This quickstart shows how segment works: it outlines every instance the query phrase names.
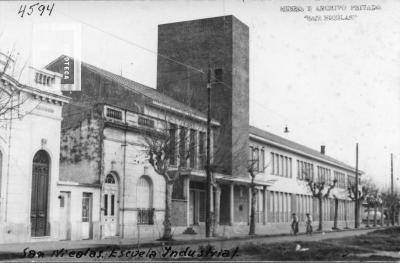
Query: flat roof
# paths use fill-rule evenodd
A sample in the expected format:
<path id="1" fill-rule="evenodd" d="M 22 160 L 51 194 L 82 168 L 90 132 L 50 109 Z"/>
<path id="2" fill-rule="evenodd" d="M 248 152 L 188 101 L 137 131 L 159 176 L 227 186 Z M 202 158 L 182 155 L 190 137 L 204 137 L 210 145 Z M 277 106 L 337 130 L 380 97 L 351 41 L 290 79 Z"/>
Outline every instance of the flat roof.
<path id="1" fill-rule="evenodd" d="M 271 143 L 275 144 L 279 147 L 285 148 L 293 151 L 301 155 L 302 154 L 307 157 L 322 161 L 332 165 L 335 165 L 344 169 L 352 171 L 355 173 L 355 168 L 347 164 L 327 155 L 323 154 L 316 150 L 306 146 L 284 138 L 266 131 L 250 125 L 250 135 L 254 135 Z M 365 173 L 359 169 L 359 173 L 361 174 Z M 258 138 L 253 138 L 256 140 Z"/>

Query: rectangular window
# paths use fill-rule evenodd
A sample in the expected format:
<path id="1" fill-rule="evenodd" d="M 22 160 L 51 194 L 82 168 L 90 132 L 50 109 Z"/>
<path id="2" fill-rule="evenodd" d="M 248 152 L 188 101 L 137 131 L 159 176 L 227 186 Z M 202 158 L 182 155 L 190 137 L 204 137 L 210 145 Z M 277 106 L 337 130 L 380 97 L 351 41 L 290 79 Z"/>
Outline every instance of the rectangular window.
<path id="1" fill-rule="evenodd" d="M 108 194 L 105 194 L 104 197 L 104 215 L 107 216 L 108 214 Z"/>
<path id="2" fill-rule="evenodd" d="M 223 82 L 223 70 L 222 68 L 218 68 L 214 70 L 214 72 L 215 82 Z"/>
<path id="3" fill-rule="evenodd" d="M 275 174 L 275 165 L 274 154 L 275 153 L 271 152 L 271 162 L 270 162 L 272 165 L 272 174 Z"/>
<path id="4" fill-rule="evenodd" d="M 186 128 L 182 127 L 180 127 L 179 138 L 179 151 L 180 167 L 182 167 L 186 168 Z"/>
<path id="5" fill-rule="evenodd" d="M 83 193 L 82 200 L 82 222 L 90 222 L 91 212 L 91 198 L 92 194 L 90 193 Z"/>
<path id="6" fill-rule="evenodd" d="M 300 169 L 301 171 L 300 166 L 300 162 L 301 161 L 297 160 L 297 178 L 300 179 L 301 179 L 301 176 Z"/>
<path id="7" fill-rule="evenodd" d="M 114 216 L 114 204 L 115 206 L 114 201 L 115 197 L 112 193 L 111 198 L 111 216 Z"/>
<path id="8" fill-rule="evenodd" d="M 248 159 L 250 163 L 252 163 L 254 159 L 254 151 L 252 146 L 249 146 L 249 155 Z"/>
<path id="9" fill-rule="evenodd" d="M 265 154 L 264 149 L 261 149 L 261 156 L 260 161 L 261 171 L 264 172 L 265 170 Z"/>
<path id="10" fill-rule="evenodd" d="M 140 116 L 138 119 L 138 124 L 144 126 L 151 127 L 149 128 L 154 128 L 154 120 L 153 120 L 146 118 Z"/>
<path id="11" fill-rule="evenodd" d="M 150 208 L 146 209 L 138 209 L 138 214 L 137 212 L 138 218 L 137 220 L 138 224 L 142 224 L 153 225 L 154 223 L 154 208 Z"/>
<path id="12" fill-rule="evenodd" d="M 199 132 L 199 151 L 200 167 L 198 168 L 202 169 L 205 169 L 206 161 L 205 143 L 205 132 Z"/>
<path id="13" fill-rule="evenodd" d="M 197 148 L 196 139 L 196 131 L 193 129 L 191 129 L 190 132 L 189 153 L 189 158 L 190 168 L 195 168 L 196 166 L 196 146 Z"/>
<path id="14" fill-rule="evenodd" d="M 289 177 L 289 160 L 286 156 L 285 159 L 285 177 Z"/>
<path id="15" fill-rule="evenodd" d="M 276 175 L 279 175 L 280 173 L 280 167 L 279 163 L 280 165 L 279 159 L 279 155 L 278 154 L 274 155 L 276 156 L 276 163 L 277 161 L 276 166 L 277 169 L 276 170 Z"/>
<path id="16" fill-rule="evenodd" d="M 169 139 L 170 155 L 169 164 L 172 165 L 176 165 L 176 125 L 174 124 L 170 124 L 169 135 Z"/>
<path id="17" fill-rule="evenodd" d="M 257 172 L 260 171 L 259 160 L 259 150 L 260 149 L 256 148 L 254 150 L 253 162 L 254 160 L 254 166 L 253 166 L 255 171 Z"/>
<path id="18" fill-rule="evenodd" d="M 121 120 L 122 120 L 122 111 L 117 110 L 109 108 L 107 108 L 106 112 L 106 116 L 114 119 Z"/>

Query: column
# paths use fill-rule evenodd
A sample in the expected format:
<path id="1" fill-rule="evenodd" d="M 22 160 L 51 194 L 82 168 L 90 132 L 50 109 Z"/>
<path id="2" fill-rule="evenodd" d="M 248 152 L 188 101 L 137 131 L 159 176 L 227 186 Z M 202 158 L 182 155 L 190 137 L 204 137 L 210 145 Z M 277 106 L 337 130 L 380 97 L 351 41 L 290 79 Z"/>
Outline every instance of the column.
<path id="1" fill-rule="evenodd" d="M 248 203 L 249 203 L 248 210 L 248 224 L 250 224 L 251 209 L 252 203 L 251 204 L 252 194 L 251 187 L 249 187 L 248 190 L 248 194 L 249 198 Z"/>
<path id="2" fill-rule="evenodd" d="M 199 150 L 200 141 L 199 138 L 199 132 L 200 131 L 196 130 L 195 135 L 195 150 L 194 148 L 195 156 L 195 169 L 197 169 L 202 170 L 203 168 L 200 164 L 200 154 L 201 154 Z"/>
<path id="3" fill-rule="evenodd" d="M 265 185 L 263 188 L 263 197 L 264 203 L 263 207 L 264 213 L 264 219 L 263 221 L 264 225 L 267 223 L 268 219 L 268 201 L 269 201 L 267 197 L 267 189 Z"/>
<path id="4" fill-rule="evenodd" d="M 214 187 L 215 186 L 211 185 L 210 190 L 211 194 L 210 192 L 210 210 L 212 214 L 214 211 Z"/>
<path id="5" fill-rule="evenodd" d="M 220 222 L 220 203 L 221 189 L 219 184 L 218 183 L 216 187 L 215 198 L 215 209 L 214 218 L 215 216 L 214 233 L 217 234 L 218 232 L 218 230 Z"/>
<path id="6" fill-rule="evenodd" d="M 190 192 L 190 178 L 191 177 L 187 176 L 184 181 L 184 197 L 186 201 L 187 199 L 186 210 L 187 222 L 187 226 L 190 226 Z"/>
<path id="7" fill-rule="evenodd" d="M 233 182 L 230 186 L 230 225 L 233 225 L 234 221 L 234 186 Z"/>
<path id="8" fill-rule="evenodd" d="M 194 202 L 195 200 L 195 206 L 194 204 L 195 211 L 194 224 L 198 225 L 199 223 L 200 207 L 200 193 L 199 191 L 195 191 L 195 198 Z"/>

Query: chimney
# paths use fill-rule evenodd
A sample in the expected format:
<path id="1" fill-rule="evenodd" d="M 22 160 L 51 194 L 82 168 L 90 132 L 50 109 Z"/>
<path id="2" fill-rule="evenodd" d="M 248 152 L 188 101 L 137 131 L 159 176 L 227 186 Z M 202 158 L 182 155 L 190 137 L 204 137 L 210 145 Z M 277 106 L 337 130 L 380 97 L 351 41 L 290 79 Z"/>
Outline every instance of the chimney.
<path id="1" fill-rule="evenodd" d="M 324 155 L 325 155 L 325 149 L 326 149 L 325 145 L 321 145 L 320 149 L 320 153 Z"/>

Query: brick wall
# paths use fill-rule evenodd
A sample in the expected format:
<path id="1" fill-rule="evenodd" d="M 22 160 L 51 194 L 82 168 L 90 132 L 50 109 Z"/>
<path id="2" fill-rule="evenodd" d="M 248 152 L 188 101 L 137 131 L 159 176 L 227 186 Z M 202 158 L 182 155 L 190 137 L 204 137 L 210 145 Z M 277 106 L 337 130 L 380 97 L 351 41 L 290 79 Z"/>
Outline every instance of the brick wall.
<path id="1" fill-rule="evenodd" d="M 222 80 L 223 84 L 214 83 L 211 90 L 212 117 L 221 122 L 221 128 L 217 142 L 214 146 L 216 164 L 219 172 L 231 174 L 235 176 L 247 176 L 247 160 L 249 113 L 249 102 L 248 98 L 249 88 L 249 38 L 248 27 L 232 16 L 224 16 L 183 22 L 159 25 L 158 34 L 158 51 L 162 54 L 206 72 L 209 66 L 215 69 L 222 69 L 223 75 Z M 159 56 L 157 67 L 157 90 L 206 113 L 207 109 L 207 91 L 206 87 L 207 75 L 181 65 Z"/>
<path id="2" fill-rule="evenodd" d="M 172 200 L 172 210 L 173 212 L 171 216 L 172 225 L 175 226 L 186 226 L 187 224 L 187 201 L 185 200 Z"/>
<path id="3" fill-rule="evenodd" d="M 83 183 L 95 184 L 99 183 L 99 172 L 101 165 L 101 144 L 100 139 L 101 131 L 100 122 L 100 117 L 92 112 L 85 113 L 85 119 L 81 119 L 75 126 L 63 129 L 61 133 L 60 169 L 60 175 L 59 177 L 61 181 L 71 181 Z"/>

